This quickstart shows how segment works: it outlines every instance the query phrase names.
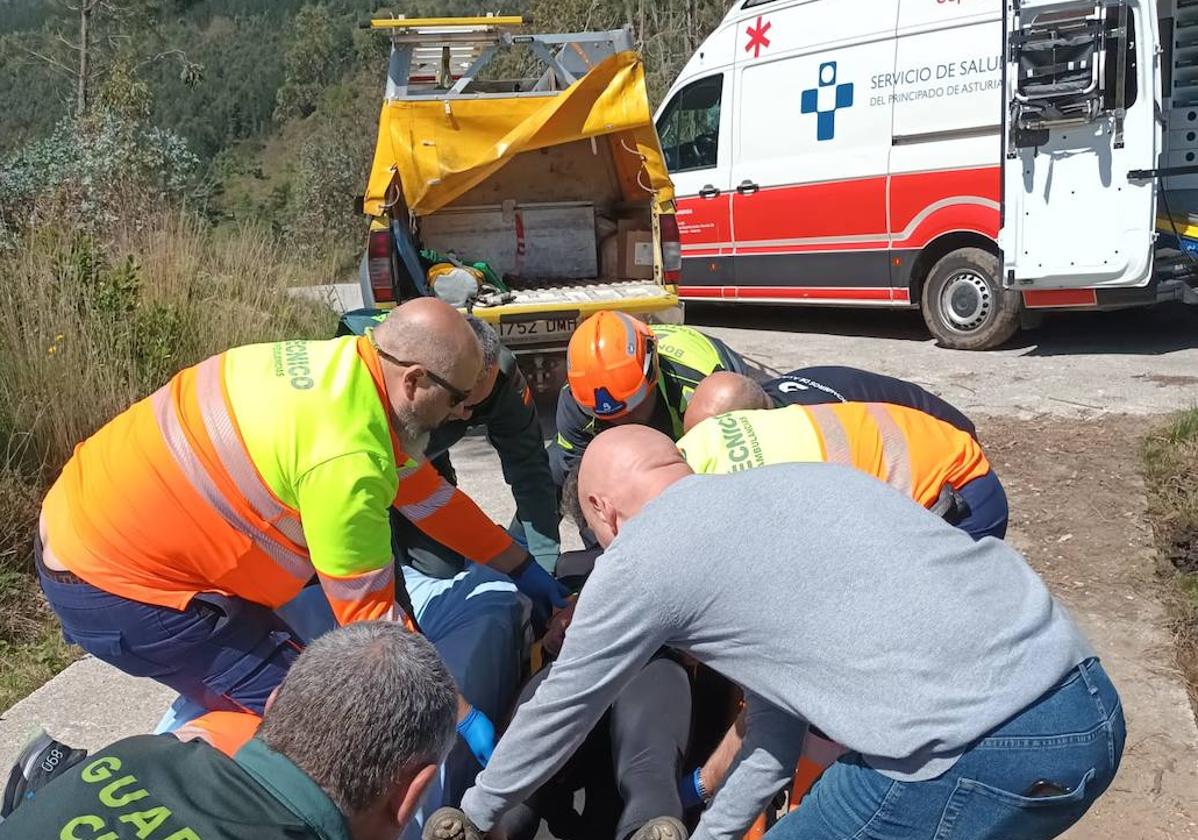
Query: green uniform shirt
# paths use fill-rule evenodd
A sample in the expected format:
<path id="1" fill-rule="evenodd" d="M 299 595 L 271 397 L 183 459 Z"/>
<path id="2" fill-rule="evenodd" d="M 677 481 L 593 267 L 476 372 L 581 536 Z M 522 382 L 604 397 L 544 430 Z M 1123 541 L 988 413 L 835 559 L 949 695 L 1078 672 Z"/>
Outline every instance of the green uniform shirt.
<path id="1" fill-rule="evenodd" d="M 550 468 L 535 400 L 514 354 L 505 347 L 500 347 L 499 372 L 492 393 L 475 408 L 469 420 L 450 420 L 432 432 L 426 455 L 445 478 L 456 485 L 456 477 L 447 453 L 450 447 L 475 428 L 484 427 L 487 439 L 498 453 L 503 474 L 516 502 L 516 518 L 522 526 L 530 553 L 548 570 L 552 571 L 560 550 L 558 499 Z"/>
<path id="2" fill-rule="evenodd" d="M 181 742 L 171 736 L 145 735 L 121 740 L 79 763 L 40 791 L 35 799 L 19 807 L 0 827 L 2 840 L 351 840 L 342 813 L 316 783 L 290 761 L 254 738 L 231 759 L 201 741 Z"/>

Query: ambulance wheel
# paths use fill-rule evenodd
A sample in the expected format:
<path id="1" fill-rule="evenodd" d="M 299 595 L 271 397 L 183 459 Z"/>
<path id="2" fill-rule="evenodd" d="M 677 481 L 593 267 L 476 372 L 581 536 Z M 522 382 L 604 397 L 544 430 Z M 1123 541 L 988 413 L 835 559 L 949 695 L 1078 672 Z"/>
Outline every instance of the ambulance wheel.
<path id="1" fill-rule="evenodd" d="M 1019 329 L 1021 304 L 1019 292 L 1003 289 L 1000 279 L 998 257 L 980 248 L 967 247 L 954 250 L 939 260 L 931 269 L 922 290 L 922 313 L 927 326 L 940 345 L 951 349 L 974 350 L 993 349 L 1006 341 Z"/>

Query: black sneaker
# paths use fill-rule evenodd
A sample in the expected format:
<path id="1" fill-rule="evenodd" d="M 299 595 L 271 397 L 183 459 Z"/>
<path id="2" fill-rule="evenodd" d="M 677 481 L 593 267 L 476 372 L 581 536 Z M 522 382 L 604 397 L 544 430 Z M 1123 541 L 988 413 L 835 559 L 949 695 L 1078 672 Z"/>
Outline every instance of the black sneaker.
<path id="1" fill-rule="evenodd" d="M 15 809 L 25 802 L 32 800 L 40 789 L 68 769 L 83 760 L 88 755 L 86 750 L 74 749 L 53 739 L 43 730 L 24 747 L 11 771 L 0 806 L 0 822 L 12 814 Z"/>
<path id="2" fill-rule="evenodd" d="M 680 820 L 672 817 L 658 817 L 648 821 L 631 836 L 630 840 L 687 840 L 688 834 L 686 828 Z"/>
<path id="3" fill-rule="evenodd" d="M 424 823 L 421 836 L 423 840 L 482 840 L 482 834 L 465 815 L 461 810 L 451 807 L 442 807 L 433 813 Z"/>

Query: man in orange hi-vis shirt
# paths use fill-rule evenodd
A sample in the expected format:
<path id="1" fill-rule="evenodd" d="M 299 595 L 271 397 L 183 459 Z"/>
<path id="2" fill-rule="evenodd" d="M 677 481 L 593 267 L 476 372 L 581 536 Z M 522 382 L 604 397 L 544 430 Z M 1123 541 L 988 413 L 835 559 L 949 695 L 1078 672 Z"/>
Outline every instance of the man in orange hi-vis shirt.
<path id="1" fill-rule="evenodd" d="M 437 474 L 422 457 L 429 430 L 466 411 L 463 404 L 480 377 L 481 353 L 476 336 L 459 312 L 432 298 L 399 306 L 370 336 L 254 345 L 232 349 L 177 374 L 167 385 L 127 410 L 79 446 L 44 500 L 36 554 L 42 586 L 70 641 L 128 673 L 157 679 L 208 710 L 260 712 L 298 652 L 299 642 L 276 612 L 316 577 L 339 625 L 378 618 L 413 624 L 397 601 L 389 517 L 392 505 L 434 538 L 474 561 L 505 573 L 534 601 L 560 602 L 557 584 L 469 499 Z M 461 700 L 462 736 L 484 764 L 495 738 L 487 718 Z"/>

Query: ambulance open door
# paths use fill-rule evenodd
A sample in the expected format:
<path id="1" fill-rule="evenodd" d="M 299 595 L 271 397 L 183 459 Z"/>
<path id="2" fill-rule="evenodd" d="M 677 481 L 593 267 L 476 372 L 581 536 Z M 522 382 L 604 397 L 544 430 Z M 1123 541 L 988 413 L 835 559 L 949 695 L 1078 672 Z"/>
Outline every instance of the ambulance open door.
<path id="1" fill-rule="evenodd" d="M 1152 275 L 1157 183 L 1148 171 L 1156 167 L 1161 135 L 1158 113 L 1157 24 L 1153 0 L 1112 0 L 1108 2 L 1078 2 L 1074 0 L 1005 0 L 1005 108 L 1003 132 L 1003 216 L 1000 236 L 1006 285 L 1020 290 L 1133 287 L 1148 283 Z"/>

